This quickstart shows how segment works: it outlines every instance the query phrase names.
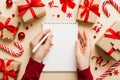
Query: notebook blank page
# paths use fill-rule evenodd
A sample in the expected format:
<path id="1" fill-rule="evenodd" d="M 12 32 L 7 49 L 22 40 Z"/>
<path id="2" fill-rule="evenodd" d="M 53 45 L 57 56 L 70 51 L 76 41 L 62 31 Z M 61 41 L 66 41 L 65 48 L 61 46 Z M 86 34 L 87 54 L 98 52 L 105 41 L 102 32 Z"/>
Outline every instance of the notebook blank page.
<path id="1" fill-rule="evenodd" d="M 76 71 L 75 53 L 75 42 L 77 39 L 78 28 L 78 24 L 76 23 L 72 23 L 66 24 L 68 23 L 64 24 L 66 23 L 62 24 L 64 23 L 51 23 L 47 24 L 43 23 L 42 30 L 50 29 L 53 30 L 53 36 L 54 34 L 52 41 L 53 45 L 50 49 L 50 50 L 45 58 L 43 62 L 45 65 L 44 69 L 42 70 L 45 71 Z"/>

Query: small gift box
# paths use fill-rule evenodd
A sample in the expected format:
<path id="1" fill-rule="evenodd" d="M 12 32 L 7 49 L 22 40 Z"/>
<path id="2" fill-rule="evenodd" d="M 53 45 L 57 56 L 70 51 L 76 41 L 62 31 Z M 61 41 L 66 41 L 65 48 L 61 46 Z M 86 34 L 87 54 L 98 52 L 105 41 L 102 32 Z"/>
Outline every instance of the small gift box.
<path id="1" fill-rule="evenodd" d="M 20 25 L 18 24 L 20 24 L 18 20 L 16 19 L 18 18 L 8 18 L 2 15 L 0 15 L 0 35 L 2 39 L 4 39 L 13 40 L 18 30 L 18 28 Z"/>
<path id="2" fill-rule="evenodd" d="M 20 69 L 21 63 L 12 59 L 1 59 L 0 57 L 0 80 L 17 80 L 18 74 Z"/>
<path id="3" fill-rule="evenodd" d="M 112 26 L 112 27 L 108 29 L 102 37 L 97 41 L 96 46 L 100 47 L 102 50 L 103 50 L 115 60 L 117 61 L 120 60 L 120 22 L 115 22 Z"/>
<path id="4" fill-rule="evenodd" d="M 77 18 L 77 21 L 82 21 L 86 22 L 95 23 L 98 15 L 98 17 L 100 17 L 99 8 L 99 1 L 101 0 L 79 0 L 81 1 L 79 6 Z"/>
<path id="5" fill-rule="evenodd" d="M 45 7 L 44 8 L 45 5 L 40 1 L 42 0 L 17 0 L 16 3 L 16 4 L 18 8 L 19 13 L 18 16 L 22 17 L 23 21 L 26 23 L 30 22 L 46 14 Z"/>

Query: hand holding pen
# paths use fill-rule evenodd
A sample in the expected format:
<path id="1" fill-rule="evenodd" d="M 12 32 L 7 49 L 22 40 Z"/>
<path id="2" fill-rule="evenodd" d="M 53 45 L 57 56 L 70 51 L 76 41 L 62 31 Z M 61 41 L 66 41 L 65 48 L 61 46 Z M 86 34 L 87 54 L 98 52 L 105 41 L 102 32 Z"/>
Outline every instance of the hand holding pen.
<path id="1" fill-rule="evenodd" d="M 33 54 L 32 58 L 38 62 L 40 62 L 41 63 L 49 50 L 52 45 L 52 39 L 53 35 L 50 33 L 52 33 L 50 29 L 49 29 L 47 30 L 46 30 L 42 32 L 35 37 L 35 39 L 33 39 L 30 43 L 31 48 L 32 52 L 36 53 L 34 54 Z M 36 46 L 39 44 L 39 45 L 37 48 Z M 35 49 L 35 47 L 36 47 L 36 48 Z"/>

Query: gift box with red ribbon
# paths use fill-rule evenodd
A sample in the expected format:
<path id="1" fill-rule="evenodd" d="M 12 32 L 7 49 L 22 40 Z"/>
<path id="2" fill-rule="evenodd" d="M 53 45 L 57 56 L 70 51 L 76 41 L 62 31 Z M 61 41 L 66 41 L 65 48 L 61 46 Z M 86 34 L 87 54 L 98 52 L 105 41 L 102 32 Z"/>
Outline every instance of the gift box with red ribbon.
<path id="1" fill-rule="evenodd" d="M 45 6 L 42 2 L 41 0 L 16 0 L 16 4 L 19 12 L 18 15 L 18 16 L 22 17 L 23 21 L 26 23 L 31 22 L 36 19 L 46 14 L 45 7 L 43 6 Z"/>
<path id="2" fill-rule="evenodd" d="M 100 0 L 80 0 L 80 4 L 78 10 L 77 21 L 82 21 L 86 22 L 95 23 L 97 19 L 97 16 L 100 17 L 99 8 L 99 4 Z"/>
<path id="3" fill-rule="evenodd" d="M 17 80 L 17 79 L 19 72 L 21 64 L 19 61 L 16 61 L 12 59 L 1 59 L 0 57 L 0 80 Z"/>
<path id="4" fill-rule="evenodd" d="M 18 30 L 19 25 L 20 27 L 19 23 L 20 24 L 17 18 L 8 18 L 2 15 L 0 15 L 0 37 L 3 39 L 13 40 L 14 39 L 17 32 Z"/>
<path id="5" fill-rule="evenodd" d="M 67 10 L 67 7 L 70 7 L 68 8 L 74 9 L 76 5 L 74 1 L 75 0 L 60 0 L 60 4 L 62 5 L 61 9 L 65 14 Z"/>
<path id="6" fill-rule="evenodd" d="M 116 22 L 112 25 L 113 26 L 109 28 L 100 39 L 96 42 L 96 46 L 100 47 L 101 49 L 105 51 L 107 55 L 111 56 L 114 60 L 119 61 L 120 59 L 120 22 Z"/>

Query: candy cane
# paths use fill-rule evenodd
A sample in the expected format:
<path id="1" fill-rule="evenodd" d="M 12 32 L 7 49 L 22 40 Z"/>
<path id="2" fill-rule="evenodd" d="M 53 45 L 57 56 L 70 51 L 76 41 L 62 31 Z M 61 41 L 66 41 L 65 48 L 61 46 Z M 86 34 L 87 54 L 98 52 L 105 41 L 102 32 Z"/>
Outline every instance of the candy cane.
<path id="1" fill-rule="evenodd" d="M 116 67 L 120 66 L 120 61 L 117 62 L 112 66 L 109 68 L 108 69 L 108 70 L 104 72 L 101 76 L 100 76 L 95 80 L 101 80 L 111 73 Z"/>
<path id="2" fill-rule="evenodd" d="M 0 49 L 2 49 L 11 54 L 12 55 L 17 57 L 22 55 L 24 51 L 23 46 L 19 43 L 14 41 L 14 45 L 18 47 L 20 51 L 18 52 L 16 52 L 14 51 L 2 44 L 0 44 Z"/>
<path id="3" fill-rule="evenodd" d="M 117 4 L 118 3 L 113 0 L 109 0 L 112 5 L 116 8 L 119 13 L 120 11 L 120 6 Z"/>
<path id="4" fill-rule="evenodd" d="M 109 18 L 110 14 L 106 6 L 107 3 L 109 3 L 113 5 L 117 10 L 119 12 L 120 12 L 120 8 L 118 4 L 116 4 L 118 3 L 113 0 L 107 0 L 105 1 L 104 1 L 102 5 L 104 13 L 105 13 Z"/>
<path id="5" fill-rule="evenodd" d="M 111 3 L 109 2 L 111 1 L 107 0 L 105 1 L 104 1 L 102 5 L 103 9 L 103 10 L 107 17 L 108 16 L 109 18 L 110 14 L 106 6 L 107 3 Z"/>

